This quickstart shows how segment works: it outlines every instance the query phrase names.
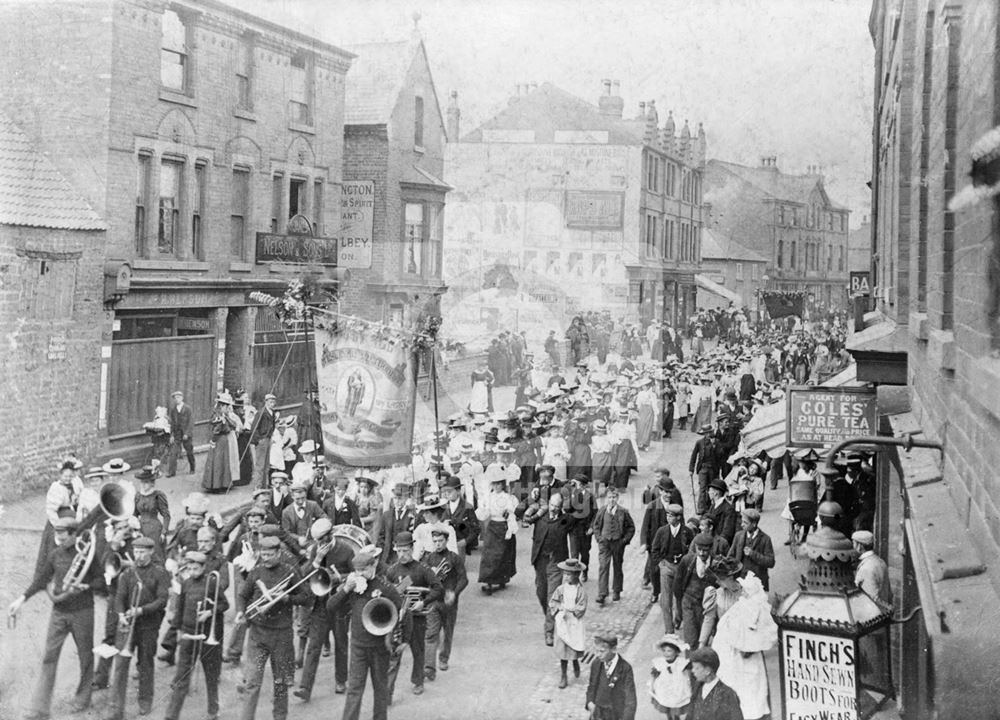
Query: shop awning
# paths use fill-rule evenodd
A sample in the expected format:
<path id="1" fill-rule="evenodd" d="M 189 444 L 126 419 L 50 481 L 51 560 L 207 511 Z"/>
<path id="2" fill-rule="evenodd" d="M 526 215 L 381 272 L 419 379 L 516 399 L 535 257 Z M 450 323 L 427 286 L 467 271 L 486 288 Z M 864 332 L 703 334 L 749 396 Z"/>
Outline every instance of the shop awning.
<path id="1" fill-rule="evenodd" d="M 705 275 L 699 274 L 695 274 L 695 281 L 698 287 L 732 302 L 738 306 L 743 306 L 743 301 L 742 296 L 709 279 Z"/>
<path id="2" fill-rule="evenodd" d="M 787 398 L 783 398 L 779 401 L 758 409 L 742 432 L 744 448 L 748 455 L 756 455 L 763 451 L 767 453 L 769 457 L 776 458 L 783 456 L 786 451 Z M 857 380 L 856 373 L 857 365 L 853 363 L 850 366 L 821 385 L 823 387 L 853 387 L 865 385 Z"/>

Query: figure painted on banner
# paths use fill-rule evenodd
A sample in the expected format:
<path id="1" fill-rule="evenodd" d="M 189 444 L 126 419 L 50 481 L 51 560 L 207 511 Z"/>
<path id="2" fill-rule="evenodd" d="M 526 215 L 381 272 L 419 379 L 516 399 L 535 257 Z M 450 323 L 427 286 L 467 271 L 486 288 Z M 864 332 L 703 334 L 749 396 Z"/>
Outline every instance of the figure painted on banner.
<path id="1" fill-rule="evenodd" d="M 348 417 L 353 417 L 366 394 L 366 384 L 360 368 L 356 368 L 350 375 L 347 382 L 348 388 L 346 406 L 346 413 Z"/>
<path id="2" fill-rule="evenodd" d="M 468 408 L 471 413 L 481 415 L 493 412 L 492 388 L 496 377 L 488 368 L 485 360 L 480 360 L 475 371 L 471 374 L 471 384 L 472 390 Z"/>
<path id="3" fill-rule="evenodd" d="M 202 484 L 204 490 L 208 492 L 216 492 L 229 489 L 239 474 L 239 464 L 236 434 L 242 430 L 242 424 L 233 410 L 234 401 L 229 391 L 223 391 L 218 395 L 211 422 L 211 431 L 212 435 L 211 448 L 206 461 Z"/>

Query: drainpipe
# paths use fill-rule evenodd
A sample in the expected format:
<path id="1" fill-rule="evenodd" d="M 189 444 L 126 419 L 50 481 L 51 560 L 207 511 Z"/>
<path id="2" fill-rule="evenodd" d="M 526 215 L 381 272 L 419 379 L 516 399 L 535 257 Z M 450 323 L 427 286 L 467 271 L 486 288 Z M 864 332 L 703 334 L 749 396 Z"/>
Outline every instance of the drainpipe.
<path id="1" fill-rule="evenodd" d="M 826 457 L 825 466 L 831 470 L 834 466 L 834 458 L 846 448 L 859 445 L 894 446 L 903 447 L 907 452 L 915 447 L 935 449 L 944 454 L 944 447 L 942 443 L 932 441 L 914 440 L 912 433 L 899 438 L 878 436 L 864 436 L 853 438 L 843 441 L 832 448 Z"/>

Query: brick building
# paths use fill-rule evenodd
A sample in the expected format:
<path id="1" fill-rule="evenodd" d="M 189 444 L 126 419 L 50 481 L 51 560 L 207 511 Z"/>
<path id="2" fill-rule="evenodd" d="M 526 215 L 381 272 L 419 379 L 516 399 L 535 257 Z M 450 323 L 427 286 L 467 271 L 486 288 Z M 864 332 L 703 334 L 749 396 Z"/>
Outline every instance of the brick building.
<path id="1" fill-rule="evenodd" d="M 446 194 L 451 189 L 443 180 L 446 130 L 423 41 L 416 30 L 409 41 L 366 44 L 347 48 L 357 56 L 347 79 L 344 127 L 344 184 L 371 193 L 374 205 L 370 247 L 343 248 L 340 265 L 349 270 L 340 290 L 341 311 L 393 325 L 413 326 L 422 313 L 440 315 L 440 297 L 446 288 L 442 279 L 443 234 Z M 344 197 L 348 206 L 353 198 Z"/>
<path id="2" fill-rule="evenodd" d="M 764 157 L 759 167 L 750 167 L 719 160 L 708 160 L 705 172 L 705 203 L 710 206 L 712 228 L 769 259 L 767 270 L 769 289 L 809 292 L 813 295 L 815 309 L 844 307 L 848 280 L 847 249 L 849 210 L 831 201 L 824 187 L 823 177 L 818 168 L 809 167 L 807 173 L 799 175 L 781 172 L 774 157 Z"/>
<path id="3" fill-rule="evenodd" d="M 327 247 L 323 240 L 274 242 L 258 254 L 257 233 L 285 234 L 291 217 L 300 230 L 322 236 L 338 231 L 343 150 L 344 85 L 352 54 L 215 1 L 86 0 L 38 4 L 4 4 L 0 10 L 0 104 L 107 222 L 103 258 L 132 274 L 128 291 L 97 325 L 102 337 L 87 350 L 100 362 L 100 403 L 82 424 L 101 433 L 117 453 L 145 443 L 140 428 L 175 389 L 184 389 L 196 415 L 196 442 L 205 439 L 214 395 L 219 389 L 245 387 L 258 399 L 273 386 L 284 406 L 298 405 L 308 380 L 308 349 L 301 334 L 286 337 L 271 311 L 259 310 L 248 294 L 258 289 L 280 293 L 296 270 L 282 249 Z M 331 270 L 324 270 L 319 283 L 332 284 Z"/>
<path id="4" fill-rule="evenodd" d="M 533 342 L 542 342 L 549 329 L 565 328 L 574 314 L 588 310 L 608 310 L 614 320 L 643 321 L 664 318 L 682 322 L 693 310 L 702 227 L 701 176 L 707 146 L 703 129 L 693 136 L 686 122 L 678 137 L 672 116 L 661 126 L 653 103 L 642 103 L 635 119 L 624 119 L 619 83 L 606 80 L 596 106 L 547 83 L 522 87 L 504 110 L 462 138 L 449 131 L 445 179 L 454 186 L 445 227 L 446 328 L 454 335 L 480 342 L 500 329 L 525 330 Z"/>
<path id="5" fill-rule="evenodd" d="M 867 215 L 862 219 L 861 226 L 848 232 L 848 270 L 870 272 L 872 264 L 872 225 Z"/>
<path id="6" fill-rule="evenodd" d="M 0 409 L 0 501 L 13 499 L 27 487 L 47 484 L 54 476 L 59 456 L 71 453 L 86 456 L 101 443 L 96 422 L 100 402 L 101 364 L 98 352 L 107 316 L 103 308 L 103 250 L 106 226 L 92 207 L 10 119 L 0 112 L 0 322 L 5 338 L 0 347 L 0 360 L 5 382 L 5 397 Z"/>
<path id="7" fill-rule="evenodd" d="M 769 259 L 743 246 L 731 238 L 711 229 L 705 229 L 702 238 L 702 269 L 696 280 L 699 286 L 698 295 L 698 306 L 704 308 L 727 308 L 731 302 L 738 308 L 746 307 L 755 313 L 761 306 L 759 292 L 764 286 Z"/>
<path id="8" fill-rule="evenodd" d="M 876 52 L 873 139 L 873 209 L 871 238 L 875 309 L 866 319 L 873 325 L 849 340 L 848 347 L 858 360 L 858 378 L 878 383 L 884 433 L 941 443 L 941 449 L 916 449 L 901 456 L 901 463 L 881 463 L 878 479 L 887 521 L 879 538 L 896 582 L 897 614 L 910 619 L 900 626 L 894 670 L 901 708 L 905 718 L 991 717 L 997 713 L 996 679 L 1000 676 L 1000 637 L 996 631 L 1000 598 L 1000 442 L 1000 328 L 996 309 L 1000 300 L 1000 209 L 992 183 L 1000 138 L 1000 24 L 997 3 L 929 0 L 874 0 L 869 25 Z"/>

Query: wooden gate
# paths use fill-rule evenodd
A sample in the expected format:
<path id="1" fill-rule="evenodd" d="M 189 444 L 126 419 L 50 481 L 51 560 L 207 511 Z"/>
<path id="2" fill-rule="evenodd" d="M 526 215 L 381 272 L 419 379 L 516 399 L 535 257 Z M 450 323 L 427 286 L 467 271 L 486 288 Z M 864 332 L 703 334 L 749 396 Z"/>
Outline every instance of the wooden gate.
<path id="1" fill-rule="evenodd" d="M 192 407 L 195 422 L 205 421 L 210 417 L 213 403 L 216 349 L 214 335 L 199 335 L 113 341 L 108 391 L 108 433 L 113 437 L 117 435 L 141 434 L 143 424 L 153 419 L 155 406 L 171 406 L 171 392 L 179 390 L 185 393 L 185 402 Z"/>
<path id="2" fill-rule="evenodd" d="M 253 352 L 254 386 L 251 390 L 253 403 L 260 404 L 265 394 L 272 393 L 276 396 L 278 405 L 282 407 L 300 404 L 304 398 L 304 393 L 309 387 L 312 374 L 312 362 L 313 342 L 306 342 L 304 325 L 288 328 L 283 327 L 272 309 L 263 307 L 258 310 L 255 325 Z"/>

